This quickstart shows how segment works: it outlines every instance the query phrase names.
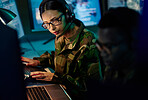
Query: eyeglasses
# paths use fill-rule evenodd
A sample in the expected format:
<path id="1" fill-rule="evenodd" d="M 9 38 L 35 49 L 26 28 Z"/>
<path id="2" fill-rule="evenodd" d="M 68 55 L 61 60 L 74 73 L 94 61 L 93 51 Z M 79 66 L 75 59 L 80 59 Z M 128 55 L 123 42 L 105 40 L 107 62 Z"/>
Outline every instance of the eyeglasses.
<path id="1" fill-rule="evenodd" d="M 100 51 L 105 50 L 108 52 L 109 52 L 114 48 L 120 46 L 122 44 L 124 44 L 124 41 L 121 41 L 117 43 L 112 44 L 114 43 L 108 43 L 106 44 L 100 43 L 97 39 L 96 44 L 97 47 Z"/>
<path id="2" fill-rule="evenodd" d="M 50 29 L 51 28 L 50 24 L 52 24 L 54 26 L 60 25 L 62 22 L 62 16 L 65 14 L 62 14 L 57 18 L 48 23 L 43 23 L 42 26 L 44 29 L 48 29 L 46 28 Z"/>

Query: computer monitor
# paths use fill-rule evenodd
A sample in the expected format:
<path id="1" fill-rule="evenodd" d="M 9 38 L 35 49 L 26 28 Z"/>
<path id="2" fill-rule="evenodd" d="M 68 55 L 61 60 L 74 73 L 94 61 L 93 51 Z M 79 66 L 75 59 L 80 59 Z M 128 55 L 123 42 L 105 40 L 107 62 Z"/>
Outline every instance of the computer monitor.
<path id="1" fill-rule="evenodd" d="M 0 21 L 0 35 L 1 33 L 0 42 L 0 47 L 1 45 L 0 53 L 1 57 L 0 58 L 0 76 L 1 80 L 0 85 L 1 86 L 0 93 L 0 100 L 25 100 L 26 96 L 25 95 L 25 87 L 24 80 L 23 69 L 20 58 L 20 51 L 19 44 L 18 40 L 17 31 L 5 25 Z"/>
<path id="2" fill-rule="evenodd" d="M 144 0 L 107 0 L 108 10 L 109 8 L 122 7 L 127 7 L 135 10 L 139 12 L 140 13 L 142 13 L 143 8 L 144 4 Z"/>
<path id="3" fill-rule="evenodd" d="M 90 26 L 97 25 L 99 22 L 101 18 L 101 10 L 100 3 L 99 1 L 101 0 L 66 0 L 66 1 L 75 14 L 76 18 L 80 20 L 84 23 L 85 26 Z M 42 21 L 40 17 L 39 10 L 39 6 L 42 0 L 29 0 L 29 9 L 31 13 L 30 14 L 30 20 L 32 21 L 31 26 L 32 31 L 44 31 L 46 30 L 41 27 L 41 26 L 43 22 Z"/>

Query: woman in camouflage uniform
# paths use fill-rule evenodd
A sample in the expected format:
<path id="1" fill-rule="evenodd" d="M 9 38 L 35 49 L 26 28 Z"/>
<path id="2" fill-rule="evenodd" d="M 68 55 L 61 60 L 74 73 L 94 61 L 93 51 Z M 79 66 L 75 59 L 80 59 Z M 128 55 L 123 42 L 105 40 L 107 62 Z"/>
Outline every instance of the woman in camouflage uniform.
<path id="1" fill-rule="evenodd" d="M 67 4 L 64 0 L 43 0 L 39 7 L 40 11 L 40 14 L 43 21 L 43 28 L 48 29 L 52 34 L 56 35 L 55 42 L 55 50 L 54 63 L 55 71 L 54 73 L 46 72 L 39 72 L 39 71 L 31 73 L 32 78 L 36 78 L 36 80 L 52 81 L 61 84 L 65 85 L 67 91 L 73 99 L 84 97 L 84 94 L 87 90 L 86 86 L 86 82 L 89 76 L 90 76 L 94 73 L 91 73 L 92 71 L 88 71 L 91 65 L 99 62 L 98 52 L 94 43 L 96 41 L 92 32 L 86 29 L 82 22 L 75 18 L 74 14 L 72 12 L 69 8 Z M 22 61 L 25 61 L 29 63 L 25 65 L 32 66 L 39 66 L 37 65 L 46 66 L 50 66 L 53 59 L 50 58 L 52 58 L 48 52 L 46 52 L 38 58 L 34 59 L 30 59 L 28 58 L 22 57 Z M 98 64 L 97 70 L 93 71 L 97 73 L 99 79 L 99 68 L 101 68 L 100 64 Z"/>

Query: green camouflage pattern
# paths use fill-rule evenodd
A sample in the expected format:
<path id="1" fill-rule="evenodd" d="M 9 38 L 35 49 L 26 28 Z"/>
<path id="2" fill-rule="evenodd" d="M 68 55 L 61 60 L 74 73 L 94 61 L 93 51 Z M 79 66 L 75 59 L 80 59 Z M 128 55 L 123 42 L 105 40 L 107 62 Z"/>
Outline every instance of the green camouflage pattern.
<path id="1" fill-rule="evenodd" d="M 55 73 L 53 80 L 55 82 L 60 83 L 66 86 L 66 88 L 71 90 L 72 91 L 84 91 L 84 93 L 87 89 L 86 86 L 86 82 L 90 76 L 88 75 L 92 75 L 90 69 L 88 72 L 88 70 L 93 63 L 97 63 L 97 67 L 95 66 L 97 70 L 101 69 L 101 67 L 99 63 L 98 51 L 93 41 L 95 41 L 95 38 L 93 32 L 90 31 L 85 28 L 83 24 L 81 24 L 81 25 L 77 31 L 77 35 L 74 41 L 67 40 L 64 36 L 61 36 L 61 37 L 57 39 L 56 37 L 55 42 L 55 55 L 54 59 Z M 50 66 L 50 64 L 48 63 L 52 62 L 50 58 L 50 54 L 47 53 L 47 52 L 41 56 L 39 60 L 41 61 L 41 65 L 44 65 L 44 67 L 46 62 L 48 64 L 45 66 Z M 100 77 L 99 75 L 98 78 Z M 47 60 L 48 58 L 48 62 Z"/>

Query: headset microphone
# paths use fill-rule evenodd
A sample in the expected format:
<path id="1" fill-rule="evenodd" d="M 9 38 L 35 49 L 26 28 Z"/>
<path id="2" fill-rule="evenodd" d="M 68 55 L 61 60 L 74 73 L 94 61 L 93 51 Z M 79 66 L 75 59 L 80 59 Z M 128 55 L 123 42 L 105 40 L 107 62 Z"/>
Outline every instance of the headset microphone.
<path id="1" fill-rule="evenodd" d="M 65 2 L 63 0 L 64 4 L 62 3 L 66 8 L 66 12 L 65 16 L 68 23 L 65 27 L 63 31 L 63 33 L 58 36 L 57 35 L 57 39 L 66 33 L 74 21 L 75 19 L 75 15 L 72 10 L 73 9 L 70 9 L 69 5 Z"/>
<path id="2" fill-rule="evenodd" d="M 57 39 L 66 33 L 72 24 L 74 20 L 74 19 L 66 25 L 64 29 L 63 33 L 58 36 L 57 35 Z"/>

